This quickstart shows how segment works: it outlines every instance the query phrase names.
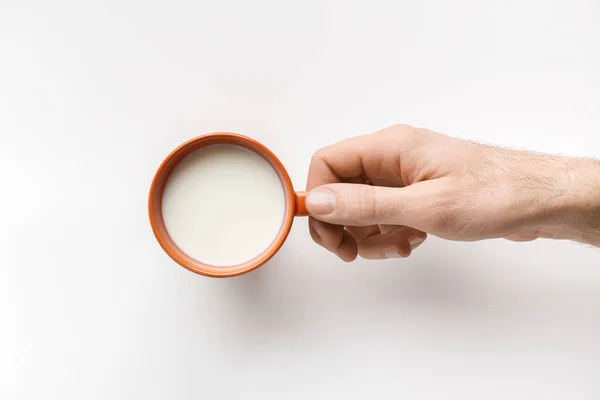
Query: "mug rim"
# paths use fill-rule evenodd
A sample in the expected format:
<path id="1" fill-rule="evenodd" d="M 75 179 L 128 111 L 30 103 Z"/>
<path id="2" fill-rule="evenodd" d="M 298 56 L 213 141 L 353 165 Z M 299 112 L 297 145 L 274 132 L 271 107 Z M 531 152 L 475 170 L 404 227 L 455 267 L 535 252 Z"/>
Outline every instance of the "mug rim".
<path id="1" fill-rule="evenodd" d="M 173 150 L 162 162 L 154 175 L 150 188 L 148 202 L 148 213 L 150 222 L 154 235 L 162 248 L 177 264 L 197 274 L 212 277 L 234 277 L 251 271 L 261 266 L 274 256 L 284 243 L 291 229 L 295 213 L 295 194 L 291 180 L 284 166 L 271 150 L 256 140 L 240 134 L 228 132 L 214 132 L 195 137 L 183 143 Z M 285 203 L 285 209 L 284 216 L 280 230 L 270 245 L 255 257 L 242 263 L 229 266 L 218 266 L 205 263 L 194 259 L 182 251 L 175 243 L 167 231 L 162 215 L 162 197 L 167 180 L 174 169 L 183 159 L 200 148 L 216 144 L 226 144 L 239 145 L 254 152 L 269 162 L 278 175 L 284 191 Z"/>

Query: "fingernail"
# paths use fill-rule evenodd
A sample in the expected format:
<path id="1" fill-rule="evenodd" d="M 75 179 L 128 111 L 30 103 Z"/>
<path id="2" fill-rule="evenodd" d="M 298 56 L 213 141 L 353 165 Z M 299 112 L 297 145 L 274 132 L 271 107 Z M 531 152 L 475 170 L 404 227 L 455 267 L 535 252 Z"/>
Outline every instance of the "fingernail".
<path id="1" fill-rule="evenodd" d="M 306 199 L 306 205 L 308 210 L 311 214 L 320 215 L 326 215 L 331 213 L 334 211 L 336 199 L 334 193 L 329 189 L 315 189 L 309 192 Z"/>
<path id="2" fill-rule="evenodd" d="M 408 241 L 411 246 L 411 249 L 414 249 L 418 247 L 424 240 L 424 238 L 414 235 L 412 235 L 408 237 Z"/>
<path id="3" fill-rule="evenodd" d="M 397 249 L 393 248 L 386 250 L 384 255 L 386 259 L 387 258 L 405 258 L 400 254 L 398 253 Z"/>

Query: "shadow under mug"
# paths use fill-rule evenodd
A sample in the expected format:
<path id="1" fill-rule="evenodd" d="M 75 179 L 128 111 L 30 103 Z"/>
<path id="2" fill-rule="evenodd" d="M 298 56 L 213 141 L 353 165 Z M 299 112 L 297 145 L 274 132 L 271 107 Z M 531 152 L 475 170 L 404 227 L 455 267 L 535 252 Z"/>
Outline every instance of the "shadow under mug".
<path id="1" fill-rule="evenodd" d="M 267 262 L 282 246 L 288 235 L 295 216 L 307 216 L 305 202 L 306 192 L 295 192 L 289 175 L 281 162 L 267 147 L 253 139 L 245 136 L 233 133 L 220 132 L 199 136 L 184 143 L 171 152 L 159 167 L 153 179 L 149 193 L 148 208 L 151 227 L 157 240 L 163 249 L 173 260 L 186 269 L 199 274 L 212 277 L 231 277 L 243 274 L 255 269 Z M 281 228 L 271 244 L 263 251 L 252 259 L 240 264 L 229 266 L 217 266 L 204 263 L 190 257 L 177 246 L 167 231 L 162 214 L 162 199 L 165 186 L 170 175 L 175 168 L 184 158 L 200 148 L 217 144 L 229 144 L 241 146 L 258 154 L 268 161 L 278 175 L 284 191 L 285 205 L 285 211 Z"/>

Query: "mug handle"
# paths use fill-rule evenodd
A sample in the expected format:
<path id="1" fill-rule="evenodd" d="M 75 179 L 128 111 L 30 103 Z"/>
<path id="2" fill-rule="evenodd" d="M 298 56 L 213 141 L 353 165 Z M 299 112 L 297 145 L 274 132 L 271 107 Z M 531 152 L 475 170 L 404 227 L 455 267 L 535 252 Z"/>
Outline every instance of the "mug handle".
<path id="1" fill-rule="evenodd" d="M 306 204 L 305 204 L 307 192 L 301 191 L 297 192 L 295 192 L 295 216 L 308 216 L 308 213 L 306 208 Z"/>

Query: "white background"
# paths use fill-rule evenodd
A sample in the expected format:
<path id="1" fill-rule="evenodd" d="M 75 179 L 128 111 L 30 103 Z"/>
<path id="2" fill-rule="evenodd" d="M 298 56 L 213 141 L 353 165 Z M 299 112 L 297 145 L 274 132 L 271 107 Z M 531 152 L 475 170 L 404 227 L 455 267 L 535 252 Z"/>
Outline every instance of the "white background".
<path id="1" fill-rule="evenodd" d="M 600 6 L 598 0 L 312 1 L 44 1 L 0 0 L 0 399 L 315 399 L 319 398 L 494 399 L 596 399 L 600 397 L 600 251 L 575 243 L 543 241 L 519 245 L 501 240 L 470 244 L 452 243 L 431 238 L 409 259 L 345 264 L 311 243 L 304 220 L 297 220 L 287 243 L 271 262 L 253 273 L 235 279 L 217 280 L 194 275 L 171 261 L 156 243 L 147 221 L 146 200 L 151 178 L 163 158 L 180 143 L 196 135 L 214 131 L 234 131 L 254 137 L 268 145 L 286 165 L 298 190 L 303 188 L 310 156 L 319 147 L 396 123 L 408 123 L 475 140 L 540 151 L 593 157 L 600 155 Z"/>

